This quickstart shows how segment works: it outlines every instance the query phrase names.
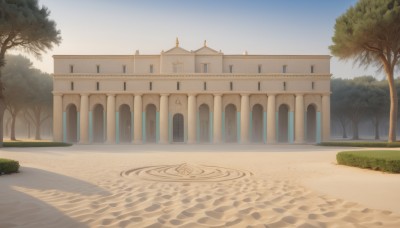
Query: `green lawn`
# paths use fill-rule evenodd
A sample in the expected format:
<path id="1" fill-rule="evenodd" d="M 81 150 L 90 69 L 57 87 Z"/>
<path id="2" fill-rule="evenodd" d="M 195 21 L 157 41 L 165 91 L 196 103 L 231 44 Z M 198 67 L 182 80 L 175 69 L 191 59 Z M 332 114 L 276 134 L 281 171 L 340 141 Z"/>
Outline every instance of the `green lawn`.
<path id="1" fill-rule="evenodd" d="M 54 142 L 36 141 L 6 141 L 8 142 L 4 142 L 3 145 L 5 147 L 62 147 L 71 146 L 72 144 L 65 143 L 61 142 Z"/>
<path id="2" fill-rule="evenodd" d="M 18 172 L 20 166 L 18 161 L 7 159 L 0 158 L 0 177 L 3 174 L 8 174 L 16 172 Z"/>
<path id="3" fill-rule="evenodd" d="M 366 141 L 332 141 L 330 142 L 323 142 L 318 144 L 318 145 L 323 146 L 333 146 L 352 147 L 400 147 L 400 142 L 396 142 L 390 143 L 386 142 Z"/>
<path id="4" fill-rule="evenodd" d="M 378 170 L 395 173 L 400 173 L 400 151 L 396 150 L 373 150 L 371 151 L 347 151 L 339 152 L 336 157 L 338 164 L 376 170 Z"/>

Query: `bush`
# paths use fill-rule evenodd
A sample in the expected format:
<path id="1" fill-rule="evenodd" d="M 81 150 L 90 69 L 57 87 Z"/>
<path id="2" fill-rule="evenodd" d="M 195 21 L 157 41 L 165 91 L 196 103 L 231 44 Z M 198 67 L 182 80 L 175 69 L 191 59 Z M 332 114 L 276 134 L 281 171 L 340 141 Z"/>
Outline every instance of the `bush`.
<path id="1" fill-rule="evenodd" d="M 400 151 L 344 151 L 338 153 L 336 157 L 338 164 L 363 168 L 384 171 L 394 173 L 400 173 Z"/>
<path id="2" fill-rule="evenodd" d="M 359 141 L 339 141 L 335 142 L 323 142 L 318 144 L 318 145 L 323 146 L 334 146 L 353 147 L 400 147 L 400 142 L 394 142 L 390 143 L 386 142 L 377 142 Z"/>
<path id="3" fill-rule="evenodd" d="M 72 144 L 60 142 L 40 142 L 20 141 L 12 141 L 8 142 L 4 142 L 3 145 L 5 147 L 62 147 L 71 146 Z"/>
<path id="4" fill-rule="evenodd" d="M 18 161 L 8 159 L 4 159 L 0 158 L 0 175 L 4 174 L 15 173 L 13 172 L 18 172 L 20 166 Z"/>

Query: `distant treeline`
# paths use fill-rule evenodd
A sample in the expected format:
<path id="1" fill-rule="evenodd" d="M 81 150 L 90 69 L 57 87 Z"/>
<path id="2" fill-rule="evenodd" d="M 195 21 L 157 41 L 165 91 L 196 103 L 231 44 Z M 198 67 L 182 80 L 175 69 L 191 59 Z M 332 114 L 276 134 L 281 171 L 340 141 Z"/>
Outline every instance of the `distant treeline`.
<path id="1" fill-rule="evenodd" d="M 52 77 L 48 74 L 41 71 L 33 67 L 32 62 L 27 58 L 20 55 L 6 55 L 6 64 L 2 71 L 2 78 L 4 87 L 4 91 L 6 110 L 4 117 L 4 136 L 13 140 L 17 140 L 17 133 L 27 138 L 41 139 L 43 131 L 47 136 L 51 136 L 52 99 L 53 99 L 52 93 L 53 87 Z M 42 129 L 44 125 L 46 129 Z"/>
<path id="2" fill-rule="evenodd" d="M 367 136 L 367 137 L 372 136 L 376 139 L 380 139 L 382 135 L 387 137 L 388 122 L 390 105 L 389 90 L 387 80 L 379 81 L 371 76 L 362 76 L 351 79 L 347 79 L 333 78 L 331 81 L 331 114 L 332 136 L 340 136 L 343 138 L 348 138 L 348 133 L 352 132 L 352 139 L 360 139 L 360 135 Z M 400 79 L 395 80 L 398 96 L 400 95 Z"/>

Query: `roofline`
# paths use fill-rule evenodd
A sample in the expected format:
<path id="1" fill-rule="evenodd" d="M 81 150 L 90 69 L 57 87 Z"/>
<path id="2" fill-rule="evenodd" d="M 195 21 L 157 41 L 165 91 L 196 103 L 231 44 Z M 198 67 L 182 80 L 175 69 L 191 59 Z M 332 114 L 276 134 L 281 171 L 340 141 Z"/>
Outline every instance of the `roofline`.
<path id="1" fill-rule="evenodd" d="M 329 55 L 249 55 L 237 54 L 229 55 L 219 54 L 218 56 L 221 56 L 231 58 L 285 58 L 295 58 L 308 59 L 312 58 L 323 59 L 329 59 L 333 56 Z M 75 59 L 84 58 L 115 58 L 122 59 L 140 57 L 157 57 L 162 56 L 159 54 L 155 54 L 157 55 L 53 55 L 52 57 L 55 59 L 70 59 L 77 58 Z M 213 54 L 200 54 L 199 55 L 206 56 L 217 56 Z M 175 55 L 173 54 L 166 54 L 169 55 Z"/>

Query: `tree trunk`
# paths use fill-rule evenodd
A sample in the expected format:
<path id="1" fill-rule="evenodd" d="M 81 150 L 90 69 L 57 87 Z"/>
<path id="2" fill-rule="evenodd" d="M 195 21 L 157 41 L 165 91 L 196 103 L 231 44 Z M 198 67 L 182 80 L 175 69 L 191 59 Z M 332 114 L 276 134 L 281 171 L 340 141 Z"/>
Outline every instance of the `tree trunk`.
<path id="1" fill-rule="evenodd" d="M 397 141 L 396 140 L 397 117 L 398 109 L 398 101 L 396 85 L 395 86 L 393 75 L 393 68 L 385 64 L 384 66 L 386 74 L 387 74 L 387 79 L 389 84 L 390 100 L 390 107 L 389 126 L 388 141 L 389 143 Z"/>
<path id="2" fill-rule="evenodd" d="M 379 140 L 380 139 L 379 126 L 379 118 L 377 115 L 375 118 L 375 140 Z"/>
<path id="3" fill-rule="evenodd" d="M 41 140 L 40 129 L 40 127 L 36 126 L 35 129 L 36 127 L 35 136 L 35 140 Z"/>
<path id="4" fill-rule="evenodd" d="M 38 109 L 34 109 L 34 115 L 36 124 L 35 125 L 36 130 L 35 135 L 35 140 L 40 140 L 41 138 L 40 132 L 41 126 L 41 110 L 43 109 L 39 108 L 36 108 Z"/>
<path id="5" fill-rule="evenodd" d="M 11 120 L 11 118 L 7 118 L 7 121 L 5 123 L 5 131 L 4 135 L 5 137 L 9 137 L 9 127 Z"/>
<path id="6" fill-rule="evenodd" d="M 339 121 L 341 124 L 343 131 L 342 130 L 343 134 L 342 136 L 345 140 L 347 138 L 347 134 L 346 127 L 345 119 L 343 119 L 339 118 Z"/>
<path id="7" fill-rule="evenodd" d="M 356 120 L 352 120 L 353 128 L 353 138 L 351 139 L 355 140 L 359 140 L 359 136 L 358 125 L 358 121 Z"/>
<path id="8" fill-rule="evenodd" d="M 2 96 L 2 85 L 0 80 L 0 148 L 3 147 L 3 123 L 4 113 L 6 108 L 4 102 L 4 98 Z M 1 76 L 0 79 L 1 81 Z"/>
<path id="9" fill-rule="evenodd" d="M 17 114 L 16 113 L 12 115 L 11 131 L 11 135 L 10 139 L 12 140 L 16 140 L 15 133 L 15 126 Z"/>
<path id="10" fill-rule="evenodd" d="M 30 135 L 31 130 L 30 129 L 30 122 L 27 123 L 28 127 L 28 135 L 27 136 L 29 140 L 31 136 Z"/>

